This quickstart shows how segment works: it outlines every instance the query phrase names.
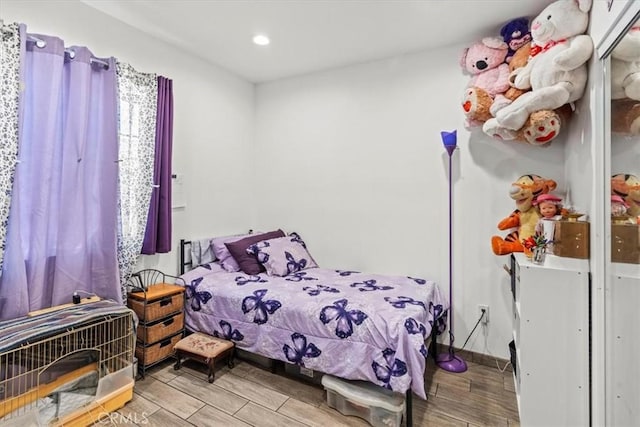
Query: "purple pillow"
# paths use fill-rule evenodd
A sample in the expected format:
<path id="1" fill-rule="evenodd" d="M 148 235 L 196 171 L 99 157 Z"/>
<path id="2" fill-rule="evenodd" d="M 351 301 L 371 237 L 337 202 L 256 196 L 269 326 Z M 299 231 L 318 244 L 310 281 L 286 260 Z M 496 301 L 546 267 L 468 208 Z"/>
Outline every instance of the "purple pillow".
<path id="1" fill-rule="evenodd" d="M 318 266 L 307 250 L 304 243 L 297 234 L 293 233 L 290 236 L 266 240 L 253 244 L 247 248 L 247 252 L 255 255 L 257 259 L 266 269 L 268 275 L 273 276 L 286 276 L 290 274 L 310 268 L 316 268 Z"/>
<path id="2" fill-rule="evenodd" d="M 245 274 L 255 275 L 266 270 L 258 261 L 255 256 L 246 252 L 246 249 L 253 244 L 265 240 L 281 237 L 285 237 L 285 233 L 279 229 L 279 230 L 266 233 L 253 235 L 236 241 L 225 244 L 231 255 Z"/>
<path id="3" fill-rule="evenodd" d="M 242 234 L 240 235 L 234 235 L 218 237 L 211 240 L 211 244 L 215 256 L 224 270 L 228 272 L 237 272 L 241 270 L 239 266 L 227 248 L 225 244 L 240 240 L 244 238 L 256 235 L 257 234 Z"/>

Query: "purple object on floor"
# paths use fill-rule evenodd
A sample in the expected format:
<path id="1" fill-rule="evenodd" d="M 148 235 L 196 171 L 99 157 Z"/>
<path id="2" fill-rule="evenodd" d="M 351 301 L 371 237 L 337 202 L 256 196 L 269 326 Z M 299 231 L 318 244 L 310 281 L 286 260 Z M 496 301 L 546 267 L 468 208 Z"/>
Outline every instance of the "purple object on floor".
<path id="1" fill-rule="evenodd" d="M 437 363 L 440 368 L 450 372 L 457 373 L 461 373 L 467 371 L 467 365 L 465 361 L 460 357 L 455 355 L 450 347 L 450 352 L 446 353 L 441 353 L 437 355 L 436 360 Z"/>

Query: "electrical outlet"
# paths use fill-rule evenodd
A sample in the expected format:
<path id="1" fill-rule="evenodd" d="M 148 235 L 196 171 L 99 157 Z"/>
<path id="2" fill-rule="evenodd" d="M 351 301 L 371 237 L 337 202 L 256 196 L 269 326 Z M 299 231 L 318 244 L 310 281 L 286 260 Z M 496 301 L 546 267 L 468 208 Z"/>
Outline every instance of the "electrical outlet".
<path id="1" fill-rule="evenodd" d="M 484 315 L 482 318 L 481 323 L 486 326 L 489 322 L 489 306 L 480 304 L 479 306 L 478 304 L 478 316 L 482 315 L 484 310 Z"/>

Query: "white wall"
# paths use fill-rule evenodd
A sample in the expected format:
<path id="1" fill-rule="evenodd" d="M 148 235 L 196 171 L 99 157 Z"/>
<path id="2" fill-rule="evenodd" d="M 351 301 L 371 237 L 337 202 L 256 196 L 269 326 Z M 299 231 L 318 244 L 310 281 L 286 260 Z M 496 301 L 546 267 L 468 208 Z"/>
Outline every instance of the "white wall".
<path id="1" fill-rule="evenodd" d="M 253 85 L 77 2 L 31 2 L 2 0 L 2 19 L 27 23 L 29 31 L 57 35 L 72 43 L 88 45 L 97 56 L 114 56 L 142 71 L 154 72 L 173 79 L 175 100 L 174 137 L 174 170 L 184 175 L 187 207 L 174 210 L 174 249 L 181 237 L 193 238 L 234 233 L 252 227 L 265 230 L 279 227 L 300 232 L 321 266 L 418 276 L 436 280 L 446 293 L 448 289 L 448 214 L 447 157 L 441 142 L 439 131 L 458 129 L 458 148 L 453 158 L 454 196 L 454 289 L 456 346 L 461 346 L 477 319 L 477 304 L 490 304 L 491 319 L 488 329 L 479 332 L 466 348 L 508 358 L 507 344 L 511 339 L 511 301 L 508 278 L 501 267 L 509 258 L 492 255 L 490 236 L 507 234 L 496 229 L 497 222 L 516 208 L 508 193 L 509 184 L 524 173 L 537 173 L 557 180 L 560 194 L 566 191 L 565 150 L 583 140 L 566 141 L 581 131 L 579 126 L 544 148 L 490 139 L 478 131 L 465 131 L 459 100 L 468 79 L 457 66 L 460 47 L 440 49 L 259 85 L 254 93 Z M 177 253 L 142 258 L 139 267 L 153 267 L 175 274 Z M 583 154 L 574 162 L 576 170 L 583 171 Z"/>
<path id="2" fill-rule="evenodd" d="M 448 206 L 447 157 L 440 138 L 440 130 L 458 129 L 458 147 L 453 159 L 454 191 L 454 289 L 456 346 L 461 346 L 477 320 L 477 304 L 489 304 L 491 317 L 488 329 L 469 342 L 468 349 L 508 358 L 507 344 L 511 339 L 511 300 L 508 277 L 501 267 L 509 257 L 497 257 L 491 252 L 490 239 L 493 234 L 507 235 L 496 228 L 497 223 L 516 208 L 508 194 L 509 184 L 522 174 L 535 173 L 558 180 L 560 194 L 564 191 L 563 138 L 544 148 L 490 139 L 478 130 L 471 133 L 464 130 L 460 98 L 468 79 L 457 66 L 462 46 L 424 52 L 258 85 L 256 92 L 256 152 L 262 197 L 257 212 L 256 226 L 264 229 L 278 227 L 299 231 L 307 242 L 311 252 L 321 266 L 417 276 L 433 279 L 448 293 Z"/>
<path id="3" fill-rule="evenodd" d="M 177 249 L 180 238 L 204 237 L 238 232 L 251 225 L 253 211 L 245 209 L 251 198 L 251 166 L 253 135 L 253 85 L 238 77 L 158 40 L 77 1 L 45 2 L 2 0 L 1 17 L 6 22 L 26 23 L 28 32 L 56 35 L 64 39 L 67 45 L 78 44 L 88 46 L 96 56 L 113 56 L 143 72 L 153 72 L 173 79 L 174 108 L 173 170 L 182 174 L 186 191 L 186 207 L 173 210 L 173 247 Z M 177 273 L 177 250 L 169 254 L 142 257 L 139 267 L 154 267 L 171 274 Z"/>

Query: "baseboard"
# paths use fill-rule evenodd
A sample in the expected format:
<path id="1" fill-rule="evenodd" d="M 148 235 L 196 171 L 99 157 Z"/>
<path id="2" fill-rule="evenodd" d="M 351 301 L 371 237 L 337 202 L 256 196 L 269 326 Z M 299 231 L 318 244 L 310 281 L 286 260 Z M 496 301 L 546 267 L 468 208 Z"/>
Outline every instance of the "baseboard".
<path id="1" fill-rule="evenodd" d="M 489 367 L 496 368 L 496 360 L 502 370 L 508 361 L 507 359 L 495 358 L 493 356 L 466 350 L 461 350 L 454 347 L 455 353 L 463 358 L 464 360 Z M 236 349 L 236 356 L 241 359 L 255 363 L 264 368 L 274 370 L 274 360 L 240 349 Z M 445 351 L 448 347 L 439 343 L 438 347 L 441 351 Z M 513 370 L 510 363 L 505 370 L 510 372 Z"/>
<path id="2" fill-rule="evenodd" d="M 494 356 L 481 353 L 474 352 L 466 350 L 461 350 L 454 347 L 454 352 L 465 360 L 471 362 L 493 368 L 497 368 L 496 360 L 501 370 L 510 360 L 494 357 Z M 505 370 L 511 372 L 512 368 L 510 362 Z"/>

